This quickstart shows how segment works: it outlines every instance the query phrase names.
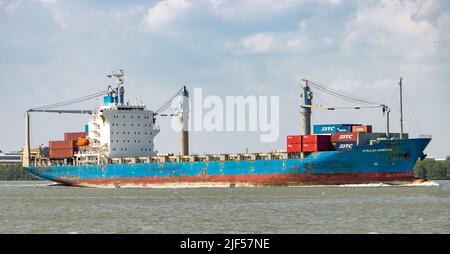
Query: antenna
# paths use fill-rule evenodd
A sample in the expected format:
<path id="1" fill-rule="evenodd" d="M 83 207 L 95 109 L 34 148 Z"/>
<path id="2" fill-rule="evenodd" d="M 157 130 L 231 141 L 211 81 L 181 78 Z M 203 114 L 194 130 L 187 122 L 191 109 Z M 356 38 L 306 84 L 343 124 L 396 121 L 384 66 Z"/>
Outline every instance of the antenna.
<path id="1" fill-rule="evenodd" d="M 115 90 L 116 94 L 114 96 L 113 94 L 114 100 L 115 101 L 120 105 L 124 105 L 125 100 L 124 95 L 125 91 L 124 90 L 123 84 L 124 86 L 124 72 L 121 68 L 118 72 L 112 72 L 112 73 L 107 75 L 108 78 L 112 78 L 113 76 L 117 78 L 117 86 Z"/>
<path id="2" fill-rule="evenodd" d="M 400 93 L 400 139 L 403 139 L 403 115 L 402 98 L 402 82 L 403 78 L 401 77 L 400 77 L 399 85 Z"/>

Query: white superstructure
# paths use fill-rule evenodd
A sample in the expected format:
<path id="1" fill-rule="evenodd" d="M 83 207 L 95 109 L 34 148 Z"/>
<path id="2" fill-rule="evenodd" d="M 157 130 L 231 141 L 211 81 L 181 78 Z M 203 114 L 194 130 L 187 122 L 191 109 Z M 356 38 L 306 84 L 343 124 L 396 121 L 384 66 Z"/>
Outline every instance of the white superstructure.
<path id="1" fill-rule="evenodd" d="M 185 86 L 181 89 L 166 103 L 155 111 L 147 110 L 145 105 L 141 104 L 132 105 L 125 103 L 124 72 L 122 70 L 107 76 L 118 78 L 114 89 L 110 84 L 107 90 L 60 103 L 56 103 L 27 110 L 25 117 L 25 144 L 22 163 L 25 167 L 29 166 L 30 156 L 29 113 L 34 112 L 87 114 L 92 115 L 85 129 L 88 137 L 76 139 L 69 147 L 49 149 L 50 151 L 59 152 L 64 149 L 62 157 L 46 161 L 49 163 L 84 165 L 119 163 L 133 163 L 153 160 L 157 153 L 154 147 L 154 137 L 160 132 L 159 127 L 155 125 L 156 116 L 179 117 L 182 125 L 181 136 L 182 143 L 181 156 L 189 155 L 188 137 L 189 103 L 188 92 Z M 93 99 L 103 95 L 104 103 L 93 110 L 77 110 L 55 109 L 54 108 Z M 178 99 L 179 106 L 174 113 L 163 113 Z"/>
<path id="2" fill-rule="evenodd" d="M 133 157 L 146 157 L 155 155 L 153 138 L 161 131 L 154 125 L 154 113 L 150 110 L 146 110 L 145 106 L 123 105 L 110 104 L 102 106 L 93 114 L 93 119 L 89 121 L 88 134 L 92 147 L 99 147 L 103 156 L 110 158 Z"/>
<path id="3" fill-rule="evenodd" d="M 88 136 L 90 143 L 89 148 L 84 151 L 84 155 L 96 155 L 100 158 L 105 158 L 142 157 L 147 157 L 155 155 L 153 138 L 159 133 L 159 129 L 155 125 L 155 115 L 153 111 L 149 110 L 143 105 L 133 105 L 125 104 L 124 99 L 124 82 L 123 78 L 124 74 L 122 70 L 115 74 L 108 75 L 111 79 L 112 75 L 118 79 L 117 88 L 108 87 L 108 95 L 104 97 L 104 105 L 93 111 L 92 118 L 88 123 Z"/>

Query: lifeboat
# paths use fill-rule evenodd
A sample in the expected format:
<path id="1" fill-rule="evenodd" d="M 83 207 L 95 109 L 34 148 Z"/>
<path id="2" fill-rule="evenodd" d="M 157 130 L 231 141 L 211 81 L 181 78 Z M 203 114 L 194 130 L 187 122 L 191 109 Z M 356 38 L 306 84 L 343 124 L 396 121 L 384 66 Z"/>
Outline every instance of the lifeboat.
<path id="1" fill-rule="evenodd" d="M 76 144 L 78 147 L 89 146 L 90 142 L 89 139 L 78 139 L 76 143 Z"/>

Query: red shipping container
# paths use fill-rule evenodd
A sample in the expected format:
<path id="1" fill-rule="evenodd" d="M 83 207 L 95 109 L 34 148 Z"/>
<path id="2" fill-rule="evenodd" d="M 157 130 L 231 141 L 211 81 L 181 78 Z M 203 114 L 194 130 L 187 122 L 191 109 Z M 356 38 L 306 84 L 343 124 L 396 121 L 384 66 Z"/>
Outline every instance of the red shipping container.
<path id="1" fill-rule="evenodd" d="M 288 153 L 295 152 L 302 152 L 302 145 L 300 144 L 287 144 L 287 151 Z"/>
<path id="2" fill-rule="evenodd" d="M 66 141 L 49 141 L 49 148 L 52 149 L 73 149 L 76 145 L 76 141 L 74 140 L 70 140 Z"/>
<path id="3" fill-rule="evenodd" d="M 302 142 L 302 136 L 300 135 L 290 135 L 288 136 L 287 137 L 287 144 L 301 144 Z"/>
<path id="4" fill-rule="evenodd" d="M 302 151 L 305 152 L 312 152 L 323 151 L 327 151 L 331 150 L 331 143 L 303 143 L 302 147 Z"/>
<path id="5" fill-rule="evenodd" d="M 372 126 L 370 125 L 366 125 L 368 126 L 353 126 L 352 129 L 353 132 L 371 133 L 372 133 Z"/>
<path id="6" fill-rule="evenodd" d="M 49 152 L 49 158 L 52 159 L 57 159 L 72 158 L 74 154 L 74 150 L 73 148 L 71 149 L 50 149 Z"/>
<path id="7" fill-rule="evenodd" d="M 305 143 L 313 144 L 314 143 L 323 143 L 328 144 L 331 142 L 331 138 L 330 135 L 304 135 L 303 138 L 302 142 Z"/>
<path id="8" fill-rule="evenodd" d="M 85 132 L 74 132 L 70 133 L 65 133 L 65 139 L 66 141 L 71 140 L 79 140 L 77 139 L 81 138 L 83 139 L 87 137 L 87 133 Z"/>
<path id="9" fill-rule="evenodd" d="M 335 133 L 331 134 L 331 142 L 337 142 L 348 141 L 352 141 L 357 142 L 358 140 L 358 133 L 354 132 L 349 132 L 347 133 Z"/>

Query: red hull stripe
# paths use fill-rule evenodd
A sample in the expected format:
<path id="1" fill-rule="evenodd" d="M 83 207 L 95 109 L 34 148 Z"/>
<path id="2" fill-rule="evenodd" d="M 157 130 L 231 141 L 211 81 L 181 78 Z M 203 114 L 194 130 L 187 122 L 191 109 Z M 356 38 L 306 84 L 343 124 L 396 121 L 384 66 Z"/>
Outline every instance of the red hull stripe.
<path id="1" fill-rule="evenodd" d="M 214 175 L 192 176 L 153 177 L 121 178 L 101 178 L 79 179 L 60 179 L 56 181 L 66 184 L 75 185 L 105 186 L 103 185 L 143 185 L 181 183 L 220 183 L 262 185 L 290 185 L 313 184 L 347 184 L 366 183 L 396 181 L 411 181 L 415 179 L 410 172 L 402 172 L 400 173 L 359 173 L 337 174 L 272 174 L 250 175 Z"/>

